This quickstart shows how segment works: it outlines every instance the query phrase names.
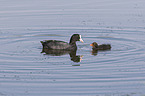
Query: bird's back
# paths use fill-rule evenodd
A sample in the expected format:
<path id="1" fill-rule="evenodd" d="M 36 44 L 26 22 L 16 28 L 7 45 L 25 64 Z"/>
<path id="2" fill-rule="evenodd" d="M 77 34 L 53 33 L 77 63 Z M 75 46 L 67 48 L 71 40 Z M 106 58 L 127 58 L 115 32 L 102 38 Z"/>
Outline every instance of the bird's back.
<path id="1" fill-rule="evenodd" d="M 101 44 L 103 45 L 99 45 L 98 48 L 99 49 L 101 50 L 102 48 L 102 50 L 111 49 L 111 45 L 109 44 Z"/>
<path id="2" fill-rule="evenodd" d="M 41 42 L 43 46 L 43 48 L 53 49 L 57 49 L 61 50 L 66 49 L 70 47 L 69 43 L 63 41 L 53 40 L 45 40 L 43 43 L 41 40 Z"/>

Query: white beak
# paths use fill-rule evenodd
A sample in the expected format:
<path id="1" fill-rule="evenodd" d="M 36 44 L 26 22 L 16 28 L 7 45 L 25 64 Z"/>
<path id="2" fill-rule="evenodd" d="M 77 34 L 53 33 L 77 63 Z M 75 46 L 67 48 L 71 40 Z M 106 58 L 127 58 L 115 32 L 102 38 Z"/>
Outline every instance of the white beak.
<path id="1" fill-rule="evenodd" d="M 80 39 L 79 39 L 83 44 L 84 42 L 81 37 L 81 36 L 80 34 Z"/>

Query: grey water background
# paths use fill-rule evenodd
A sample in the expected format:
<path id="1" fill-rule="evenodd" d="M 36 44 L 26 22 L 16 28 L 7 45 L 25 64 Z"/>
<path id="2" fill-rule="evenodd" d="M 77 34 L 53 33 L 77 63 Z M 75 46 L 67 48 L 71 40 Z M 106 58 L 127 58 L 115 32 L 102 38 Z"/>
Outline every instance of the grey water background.
<path id="1" fill-rule="evenodd" d="M 145 0 L 0 0 L 0 96 L 144 96 L 145 94 L 145 23 Z M 73 62 L 68 54 L 60 56 L 53 56 L 42 53 L 41 54 L 42 48 L 40 41 L 49 39 L 62 40 L 68 42 L 73 33 L 81 34 L 84 41 L 84 43 L 77 42 L 78 48 L 77 55 L 83 55 L 81 62 Z M 112 48 L 111 51 L 103 51 L 99 52 L 94 55 L 92 54 L 90 44 L 95 41 L 100 44 L 107 43 L 111 44 Z"/>

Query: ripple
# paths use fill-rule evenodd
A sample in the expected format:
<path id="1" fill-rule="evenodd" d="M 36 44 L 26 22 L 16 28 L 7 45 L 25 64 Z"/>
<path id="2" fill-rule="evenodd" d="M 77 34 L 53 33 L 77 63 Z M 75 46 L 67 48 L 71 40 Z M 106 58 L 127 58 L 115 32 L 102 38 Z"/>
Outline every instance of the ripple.
<path id="1" fill-rule="evenodd" d="M 40 88 L 44 88 L 43 93 L 51 93 L 55 96 L 59 94 L 66 96 L 69 94 L 72 94 L 72 96 L 79 94 L 84 96 L 88 96 L 86 94 L 96 95 L 97 94 L 125 94 L 125 93 L 129 94 L 143 92 L 143 90 L 137 92 L 135 88 L 144 89 L 144 83 L 145 79 L 144 76 L 145 70 L 144 61 L 145 63 L 144 56 L 145 56 L 144 51 L 145 43 L 143 39 L 142 40 L 143 34 L 141 30 L 140 33 L 136 34 L 137 30 L 133 28 L 127 29 L 128 28 L 123 29 L 101 28 L 97 29 L 86 28 L 84 33 L 81 28 L 74 29 L 64 28 L 55 29 L 46 31 L 48 29 L 34 29 L 28 30 L 20 29 L 15 31 L 19 32 L 21 30 L 21 34 L 12 33 L 8 35 L 4 34 L 0 37 L 2 41 L 1 43 L 2 45 L 0 53 L 1 60 L 0 58 L 1 65 L 0 76 L 1 86 L 6 90 L 8 86 L 14 87 L 16 93 L 20 93 L 20 96 L 25 91 L 32 90 L 29 94 L 34 94 L 32 91 L 34 91 L 36 96 L 39 94 Z M 71 61 L 69 54 L 67 54 L 60 56 L 52 56 L 46 55 L 41 53 L 42 47 L 39 41 L 46 39 L 54 39 L 66 41 L 69 41 L 71 35 L 77 31 L 81 35 L 85 42 L 84 44 L 77 42 L 78 48 L 77 55 L 83 55 L 82 61 L 78 63 Z M 107 43 L 111 44 L 112 48 L 110 51 L 97 51 L 96 55 L 92 55 L 91 50 L 90 43 L 95 41 L 100 44 Z M 72 31 L 69 33 L 61 34 L 57 32 L 65 32 Z M 59 34 L 53 34 L 49 32 L 53 32 L 52 31 Z M 55 93 L 57 89 L 60 90 L 56 93 Z M 134 39 L 136 37 L 139 39 Z M 75 93 L 73 93 L 75 89 Z"/>
<path id="2" fill-rule="evenodd" d="M 144 0 L 127 0 L 124 2 L 117 0 L 92 0 L 90 3 L 90 0 L 37 0 L 34 4 L 34 0 L 10 0 L 1 0 L 0 7 L 0 44 L 0 95 L 5 96 L 47 96 L 51 94 L 51 96 L 145 96 L 145 59 L 145 29 L 144 25 L 145 23 Z M 78 48 L 77 55 L 83 56 L 81 62 L 73 62 L 71 59 L 69 54 L 58 56 L 52 56 L 41 53 L 42 47 L 40 41 L 50 39 L 62 40 L 68 42 L 70 38 L 70 36 L 75 33 L 81 34 L 85 43 L 77 42 Z M 92 50 L 90 44 L 95 41 L 99 44 L 108 43 L 112 45 L 112 49 L 108 51 L 99 51 L 92 55 Z"/>

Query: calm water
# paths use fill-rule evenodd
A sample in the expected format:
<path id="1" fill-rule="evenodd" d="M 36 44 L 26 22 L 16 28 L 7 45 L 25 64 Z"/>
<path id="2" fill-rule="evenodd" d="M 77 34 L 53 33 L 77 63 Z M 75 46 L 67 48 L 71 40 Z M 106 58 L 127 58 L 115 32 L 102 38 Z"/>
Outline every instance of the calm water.
<path id="1" fill-rule="evenodd" d="M 1 0 L 0 3 L 0 64 L 0 96 L 144 96 L 145 94 L 145 24 L 145 0 L 75 0 L 71 1 L 65 0 L 21 0 Z M 74 62 L 68 53 L 60 56 L 54 56 L 43 53 L 41 53 L 42 49 L 40 42 L 42 40 L 52 39 L 61 40 L 68 42 L 72 34 L 76 33 L 81 34 L 85 43 L 77 42 L 78 48 L 76 56 L 81 56 L 82 58 L 81 62 Z M 89 45 L 89 44 L 95 41 L 99 43 L 99 44 L 108 43 L 112 45 L 112 49 L 109 51 L 100 51 L 93 54 Z"/>

